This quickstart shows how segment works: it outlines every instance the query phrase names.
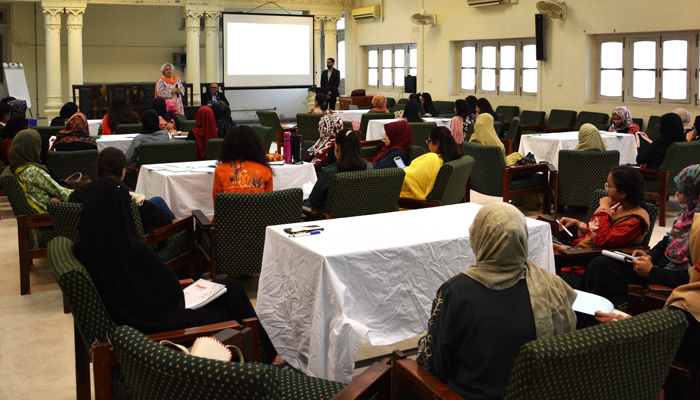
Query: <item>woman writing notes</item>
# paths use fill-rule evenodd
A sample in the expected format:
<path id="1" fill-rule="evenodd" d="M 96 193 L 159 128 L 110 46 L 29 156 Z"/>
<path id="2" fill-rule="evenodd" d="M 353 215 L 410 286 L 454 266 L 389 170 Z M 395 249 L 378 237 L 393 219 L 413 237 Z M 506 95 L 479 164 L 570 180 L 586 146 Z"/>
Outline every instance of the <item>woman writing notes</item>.
<path id="1" fill-rule="evenodd" d="M 182 97 L 184 94 L 184 87 L 178 76 L 173 74 L 173 64 L 167 63 L 162 66 L 161 70 L 164 75 L 158 79 L 156 83 L 155 98 L 161 97 L 166 100 L 174 99 L 177 104 L 177 114 L 184 114 L 184 109 L 182 101 Z"/>

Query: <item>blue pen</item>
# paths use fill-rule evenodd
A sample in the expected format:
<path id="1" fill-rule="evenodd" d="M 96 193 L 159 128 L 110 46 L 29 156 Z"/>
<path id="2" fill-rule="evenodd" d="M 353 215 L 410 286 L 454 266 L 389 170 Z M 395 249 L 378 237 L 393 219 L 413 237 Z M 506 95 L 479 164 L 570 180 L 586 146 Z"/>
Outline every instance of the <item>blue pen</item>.
<path id="1" fill-rule="evenodd" d="M 298 237 L 303 236 L 316 235 L 321 233 L 321 231 L 313 231 L 309 232 L 302 232 L 293 234 L 289 234 L 289 237 Z"/>

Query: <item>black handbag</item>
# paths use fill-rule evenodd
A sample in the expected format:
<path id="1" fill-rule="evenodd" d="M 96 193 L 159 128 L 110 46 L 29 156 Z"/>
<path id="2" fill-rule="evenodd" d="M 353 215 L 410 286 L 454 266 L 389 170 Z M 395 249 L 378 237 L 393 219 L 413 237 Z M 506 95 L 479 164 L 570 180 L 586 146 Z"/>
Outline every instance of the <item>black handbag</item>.
<path id="1" fill-rule="evenodd" d="M 531 152 L 527 152 L 529 153 L 521 159 L 517 161 L 515 165 L 519 166 L 522 165 L 532 165 L 537 164 L 537 162 L 534 156 Z"/>

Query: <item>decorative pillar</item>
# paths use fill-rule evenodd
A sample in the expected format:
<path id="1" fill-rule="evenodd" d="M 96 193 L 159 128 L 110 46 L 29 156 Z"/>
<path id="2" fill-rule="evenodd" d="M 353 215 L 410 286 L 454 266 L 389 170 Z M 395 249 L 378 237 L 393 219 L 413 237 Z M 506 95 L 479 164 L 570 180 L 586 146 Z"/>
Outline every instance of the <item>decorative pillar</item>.
<path id="1" fill-rule="evenodd" d="M 186 77 L 187 83 L 192 84 L 194 92 L 193 105 L 200 105 L 201 101 L 200 90 L 200 42 L 199 35 L 201 30 L 200 21 L 204 14 L 202 11 L 186 10 L 182 13 L 186 19 L 186 54 L 187 60 L 186 69 L 187 67 Z"/>
<path id="2" fill-rule="evenodd" d="M 82 40 L 83 16 L 86 7 L 86 3 L 80 4 L 71 3 L 69 8 L 65 9 L 67 19 L 66 22 L 68 37 L 68 67 L 69 93 L 72 93 L 72 85 L 78 85 L 83 84 L 83 45 Z"/>
<path id="3" fill-rule="evenodd" d="M 314 64 L 313 68 L 314 76 L 314 81 L 316 85 L 320 84 L 320 71 L 322 63 L 321 58 L 321 41 L 322 25 L 323 17 L 318 16 L 314 18 Z"/>
<path id="4" fill-rule="evenodd" d="M 337 23 L 340 19 L 340 17 L 334 16 L 326 16 L 324 19 L 325 48 L 325 59 L 332 58 L 336 59 L 336 67 L 337 65 Z"/>
<path id="5" fill-rule="evenodd" d="M 216 82 L 218 81 L 219 52 L 219 21 L 221 16 L 221 12 L 205 12 L 205 23 L 206 45 L 205 51 L 206 53 L 206 77 L 207 83 Z"/>
<path id="6" fill-rule="evenodd" d="M 60 45 L 61 15 L 63 12 L 63 8 L 52 7 L 42 5 L 44 20 L 46 48 L 46 102 L 44 112 L 48 121 L 58 115 L 63 104 L 61 86 L 61 52 Z"/>

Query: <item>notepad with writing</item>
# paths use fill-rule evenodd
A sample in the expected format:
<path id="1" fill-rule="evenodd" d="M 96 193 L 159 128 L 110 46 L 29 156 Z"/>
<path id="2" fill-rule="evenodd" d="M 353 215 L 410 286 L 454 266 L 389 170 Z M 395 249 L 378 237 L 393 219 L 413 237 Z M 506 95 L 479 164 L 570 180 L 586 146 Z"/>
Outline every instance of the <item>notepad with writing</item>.
<path id="1" fill-rule="evenodd" d="M 185 309 L 197 309 L 202 307 L 224 294 L 227 290 L 226 286 L 215 282 L 208 281 L 204 279 L 200 279 L 184 289 L 185 305 Z"/>

